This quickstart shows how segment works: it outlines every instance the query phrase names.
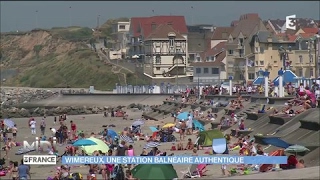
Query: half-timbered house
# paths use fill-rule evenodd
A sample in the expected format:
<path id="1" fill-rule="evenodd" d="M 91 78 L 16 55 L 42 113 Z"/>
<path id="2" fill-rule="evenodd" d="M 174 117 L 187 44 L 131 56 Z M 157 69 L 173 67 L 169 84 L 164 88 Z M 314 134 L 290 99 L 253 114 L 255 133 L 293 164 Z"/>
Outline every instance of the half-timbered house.
<path id="1" fill-rule="evenodd" d="M 180 75 L 185 75 L 186 71 L 187 62 L 186 58 L 187 50 L 187 42 L 186 38 L 174 30 L 170 25 L 162 24 L 157 27 L 144 41 L 146 59 L 151 65 L 152 63 L 153 74 L 152 76 L 156 76 L 170 77 Z"/>

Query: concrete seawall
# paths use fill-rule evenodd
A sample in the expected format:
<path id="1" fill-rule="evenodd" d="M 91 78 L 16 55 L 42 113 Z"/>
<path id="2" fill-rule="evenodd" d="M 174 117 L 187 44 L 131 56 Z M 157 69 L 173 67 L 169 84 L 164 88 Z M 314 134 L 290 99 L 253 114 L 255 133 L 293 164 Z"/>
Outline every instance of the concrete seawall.
<path id="1" fill-rule="evenodd" d="M 133 103 L 139 104 L 138 103 L 146 105 L 156 105 L 163 104 L 163 101 L 171 95 L 149 94 L 67 94 L 69 95 L 63 94 L 65 95 L 60 95 L 57 97 L 52 98 L 29 103 L 34 105 L 49 106 L 105 106 L 117 106 L 121 105 L 126 106 Z"/>

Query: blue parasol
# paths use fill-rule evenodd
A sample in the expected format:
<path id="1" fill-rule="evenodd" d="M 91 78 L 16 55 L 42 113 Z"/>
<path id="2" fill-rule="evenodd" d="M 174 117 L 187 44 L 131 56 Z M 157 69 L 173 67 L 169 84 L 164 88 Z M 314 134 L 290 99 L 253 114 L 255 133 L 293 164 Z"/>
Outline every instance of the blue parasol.
<path id="1" fill-rule="evenodd" d="M 177 119 L 182 120 L 187 120 L 188 118 L 188 114 L 192 115 L 191 116 L 193 115 L 188 112 L 182 112 L 178 114 Z"/>
<path id="2" fill-rule="evenodd" d="M 109 136 L 113 139 L 117 136 L 119 135 L 113 130 L 112 129 L 108 129 L 108 136 Z"/>
<path id="3" fill-rule="evenodd" d="M 93 141 L 89 139 L 81 139 L 76 141 L 71 145 L 76 146 L 89 146 L 96 145 L 98 144 Z"/>
<path id="4" fill-rule="evenodd" d="M 11 119 L 4 119 L 4 125 L 8 127 L 9 128 L 13 128 L 15 124 Z"/>

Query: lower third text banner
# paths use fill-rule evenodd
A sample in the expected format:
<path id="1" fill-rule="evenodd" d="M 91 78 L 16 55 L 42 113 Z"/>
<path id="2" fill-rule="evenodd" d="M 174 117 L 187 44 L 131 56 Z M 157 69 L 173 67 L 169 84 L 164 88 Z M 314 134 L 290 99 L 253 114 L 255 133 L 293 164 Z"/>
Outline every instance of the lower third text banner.
<path id="1" fill-rule="evenodd" d="M 62 164 L 287 164 L 287 156 L 62 156 Z"/>

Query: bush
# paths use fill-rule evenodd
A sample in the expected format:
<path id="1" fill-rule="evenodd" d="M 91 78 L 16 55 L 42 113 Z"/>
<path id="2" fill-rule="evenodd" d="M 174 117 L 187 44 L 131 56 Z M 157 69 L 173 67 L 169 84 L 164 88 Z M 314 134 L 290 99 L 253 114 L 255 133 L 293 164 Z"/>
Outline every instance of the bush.
<path id="1" fill-rule="evenodd" d="M 66 29 L 67 30 L 61 30 L 59 33 L 58 31 L 58 36 L 66 40 L 73 41 L 85 41 L 89 40 L 93 37 L 91 29 L 86 27 L 87 28 L 82 28 L 75 30 L 71 31 Z"/>

